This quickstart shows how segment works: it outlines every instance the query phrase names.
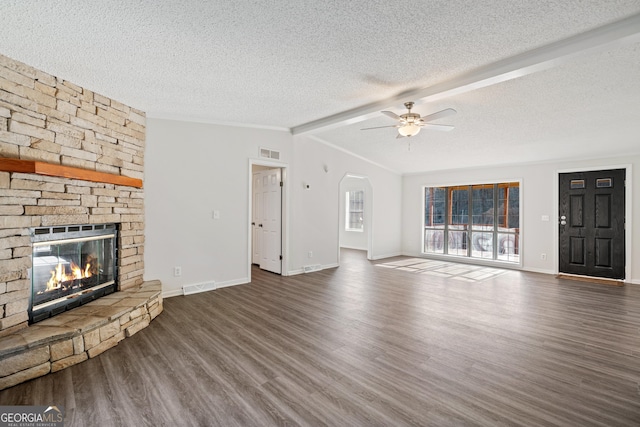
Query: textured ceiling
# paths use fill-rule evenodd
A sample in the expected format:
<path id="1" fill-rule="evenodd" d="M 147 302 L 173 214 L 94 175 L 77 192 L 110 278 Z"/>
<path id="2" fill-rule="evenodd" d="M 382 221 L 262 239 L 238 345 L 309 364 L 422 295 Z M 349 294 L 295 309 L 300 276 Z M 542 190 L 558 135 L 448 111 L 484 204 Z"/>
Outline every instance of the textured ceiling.
<path id="1" fill-rule="evenodd" d="M 640 41 L 636 38 L 573 57 L 562 52 L 563 60 L 518 78 L 439 97 L 421 99 L 430 89 L 495 64 L 640 13 L 640 1 L 566 0 L 540 2 L 505 0 L 471 2 L 467 0 L 425 1 L 351 0 L 194 1 L 68 0 L 61 1 L 1 0 L 0 53 L 148 112 L 148 116 L 280 128 L 304 129 L 306 133 L 400 173 L 410 173 L 438 169 L 632 153 L 640 152 Z M 386 108 L 402 114 L 402 101 L 417 101 L 416 112 L 425 115 L 451 106 L 459 113 L 439 122 L 456 125 L 455 130 L 445 133 L 425 129 L 411 140 L 411 153 L 406 139 L 395 140 L 395 129 L 360 131 L 363 127 L 391 125 L 391 118 L 370 112 Z M 337 115 L 326 127 L 323 119 Z M 402 100 L 402 92 L 416 96 Z M 364 112 L 363 106 L 377 107 Z"/>

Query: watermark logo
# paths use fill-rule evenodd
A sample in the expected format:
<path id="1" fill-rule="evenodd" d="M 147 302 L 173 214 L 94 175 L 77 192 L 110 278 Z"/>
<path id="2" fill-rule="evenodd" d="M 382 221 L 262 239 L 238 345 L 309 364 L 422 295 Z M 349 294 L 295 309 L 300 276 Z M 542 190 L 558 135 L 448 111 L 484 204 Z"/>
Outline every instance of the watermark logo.
<path id="1" fill-rule="evenodd" d="M 64 427 L 64 412 L 63 407 L 59 406 L 0 406 L 0 427 Z"/>

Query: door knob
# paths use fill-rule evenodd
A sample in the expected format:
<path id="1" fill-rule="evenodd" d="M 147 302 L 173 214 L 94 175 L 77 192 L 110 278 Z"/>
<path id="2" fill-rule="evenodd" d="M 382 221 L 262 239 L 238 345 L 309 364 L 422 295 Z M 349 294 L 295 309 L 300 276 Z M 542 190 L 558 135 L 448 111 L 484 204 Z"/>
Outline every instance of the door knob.
<path id="1" fill-rule="evenodd" d="M 561 220 L 560 223 L 562 225 L 566 225 L 566 221 L 565 220 Z"/>
<path id="2" fill-rule="evenodd" d="M 263 224 L 260 224 L 257 226 L 262 227 L 263 227 Z"/>
<path id="3" fill-rule="evenodd" d="M 562 220 L 566 220 L 566 216 L 564 215 L 563 215 L 559 218 Z"/>

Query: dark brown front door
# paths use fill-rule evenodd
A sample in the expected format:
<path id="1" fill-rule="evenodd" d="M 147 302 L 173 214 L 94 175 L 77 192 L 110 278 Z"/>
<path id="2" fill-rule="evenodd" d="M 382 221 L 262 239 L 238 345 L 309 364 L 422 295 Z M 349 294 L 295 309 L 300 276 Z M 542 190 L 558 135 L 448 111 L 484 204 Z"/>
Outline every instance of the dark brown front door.
<path id="1" fill-rule="evenodd" d="M 566 173 L 560 174 L 559 185 L 559 272 L 564 273 L 618 279 L 624 279 L 625 271 L 625 246 L 624 242 L 625 226 L 625 169 Z"/>

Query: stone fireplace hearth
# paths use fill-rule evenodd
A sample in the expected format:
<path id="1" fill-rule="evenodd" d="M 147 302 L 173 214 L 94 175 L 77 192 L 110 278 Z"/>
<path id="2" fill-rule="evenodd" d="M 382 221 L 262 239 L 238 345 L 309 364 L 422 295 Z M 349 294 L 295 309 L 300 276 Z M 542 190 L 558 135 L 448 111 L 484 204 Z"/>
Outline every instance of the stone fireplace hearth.
<path id="1" fill-rule="evenodd" d="M 145 116 L 143 112 L 6 57 L 0 55 L 0 384 L 14 384 L 16 379 L 23 381 L 50 371 L 57 360 L 66 360 L 55 367 L 67 366 L 99 352 L 87 350 L 100 344 L 103 349 L 134 333 L 162 310 L 159 283 L 143 284 L 144 262 L 144 193 L 142 182 L 144 174 Z M 29 271 L 32 267 L 31 229 L 42 227 L 68 226 L 76 224 L 118 224 L 117 242 L 118 254 L 116 285 L 118 292 L 108 295 L 103 303 L 97 300 L 29 327 L 30 281 Z M 11 365 L 22 357 L 37 362 Z M 69 325 L 57 325 L 65 317 L 74 321 Z M 45 364 L 45 353 L 50 355 Z"/>
<path id="2" fill-rule="evenodd" d="M 148 326 L 150 322 L 162 312 L 161 282 L 151 281 L 127 290 L 113 293 L 82 306 L 43 321 L 10 335 L 0 338 L 0 390 L 49 373 L 58 371 L 97 356 Z"/>

